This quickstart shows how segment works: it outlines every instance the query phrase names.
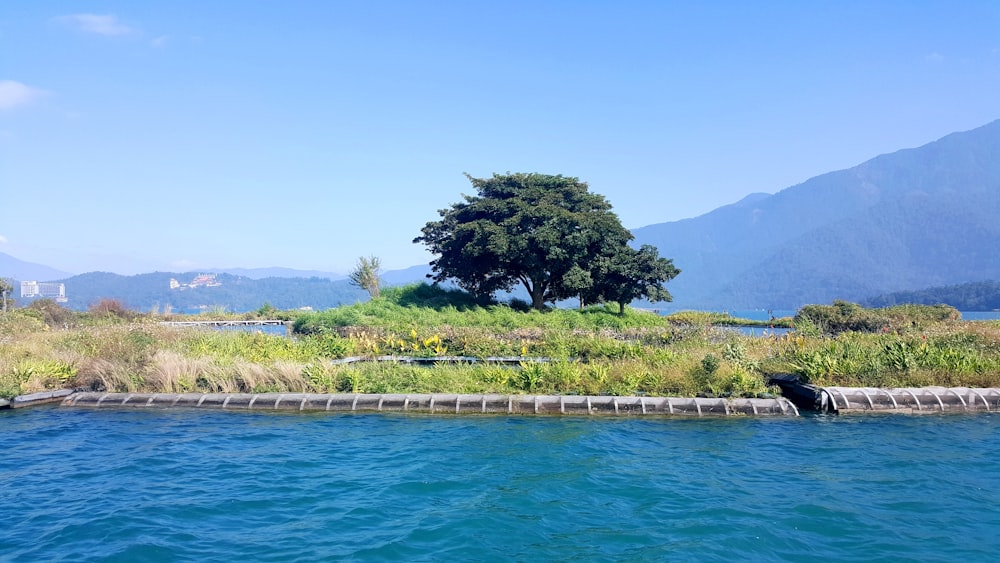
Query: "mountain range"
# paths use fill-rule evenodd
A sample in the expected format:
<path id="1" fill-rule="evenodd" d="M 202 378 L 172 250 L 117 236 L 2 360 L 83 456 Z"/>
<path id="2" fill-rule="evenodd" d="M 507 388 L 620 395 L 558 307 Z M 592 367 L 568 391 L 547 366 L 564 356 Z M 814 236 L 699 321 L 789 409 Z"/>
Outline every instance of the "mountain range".
<path id="1" fill-rule="evenodd" d="M 667 309 L 795 309 L 807 303 L 827 303 L 835 299 L 866 301 L 883 294 L 1000 279 L 1000 120 L 970 131 L 955 133 L 923 146 L 879 156 L 852 168 L 823 174 L 773 194 L 758 193 L 695 218 L 646 226 L 633 230 L 636 244 L 653 244 L 683 272 L 667 285 L 676 300 Z M 339 274 L 273 268 L 252 270 L 212 270 L 228 277 L 228 287 L 259 292 L 248 299 L 231 295 L 226 299 L 286 306 L 327 307 L 364 297 Z M 101 293 L 81 290 L 77 277 L 0 253 L 0 275 L 17 279 L 60 280 L 66 283 L 72 306 L 87 306 L 78 300 Z M 424 280 L 429 267 L 421 265 L 383 274 L 387 285 Z M 104 277 L 107 297 L 116 297 L 110 288 L 122 293 L 129 279 L 154 284 L 153 275 Z M 338 288 L 331 293 L 318 291 L 319 285 L 306 286 L 316 297 L 279 280 L 290 278 L 321 280 Z M 142 297 L 140 292 L 128 292 L 139 308 L 170 301 L 177 293 Z M 235 307 L 216 300 L 226 291 L 201 295 L 212 304 Z M 166 278 L 186 275 L 159 273 L 155 283 L 163 290 Z M 83 286 L 93 287 L 93 275 Z"/>
<path id="2" fill-rule="evenodd" d="M 852 168 L 821 175 L 772 195 L 754 194 L 697 218 L 642 227 L 633 231 L 637 242 L 656 245 L 663 256 L 671 257 L 683 273 L 668 285 L 677 305 L 688 307 L 793 309 L 807 303 L 827 303 L 834 299 L 860 300 L 884 293 L 996 279 L 1000 279 L 1000 120 L 971 131 L 952 134 L 924 146 L 879 156 Z"/>
<path id="3" fill-rule="evenodd" d="M 59 280 L 72 276 L 72 274 L 43 265 L 21 260 L 3 252 L 0 252 L 0 277 L 9 278 L 21 281 L 42 281 Z"/>

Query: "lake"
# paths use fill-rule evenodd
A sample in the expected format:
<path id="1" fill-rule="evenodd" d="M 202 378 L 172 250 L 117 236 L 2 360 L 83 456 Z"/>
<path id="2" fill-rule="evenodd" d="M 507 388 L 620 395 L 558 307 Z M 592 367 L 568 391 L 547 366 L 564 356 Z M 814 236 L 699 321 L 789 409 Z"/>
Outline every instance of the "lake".
<path id="1" fill-rule="evenodd" d="M 0 514 L 0 560 L 200 561 L 205 560 L 666 560 L 891 560 L 992 561 L 1000 547 L 1000 415 L 863 416 L 816 416 L 791 419 L 619 419 L 582 417 L 298 414 L 180 410 L 95 410 L 43 407 L 0 412 L 0 482 L 6 503 Z"/>

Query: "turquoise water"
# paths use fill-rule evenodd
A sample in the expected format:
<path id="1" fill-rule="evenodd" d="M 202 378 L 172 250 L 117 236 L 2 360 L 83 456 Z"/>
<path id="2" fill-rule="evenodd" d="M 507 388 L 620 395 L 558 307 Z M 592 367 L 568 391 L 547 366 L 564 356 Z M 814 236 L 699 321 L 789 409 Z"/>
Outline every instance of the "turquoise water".
<path id="1" fill-rule="evenodd" d="M 321 415 L 187 411 L 88 410 L 53 407 L 0 412 L 0 560 L 116 560 L 120 561 L 217 560 L 686 560 L 862 560 L 993 561 L 1000 546 L 1000 415 L 821 417 L 794 419 L 637 419 L 479 416 Z"/>

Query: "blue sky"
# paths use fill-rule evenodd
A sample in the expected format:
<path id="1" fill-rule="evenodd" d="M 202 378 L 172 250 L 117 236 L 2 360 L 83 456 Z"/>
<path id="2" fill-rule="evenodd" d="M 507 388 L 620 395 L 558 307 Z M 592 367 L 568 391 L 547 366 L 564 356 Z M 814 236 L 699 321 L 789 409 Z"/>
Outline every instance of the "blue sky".
<path id="1" fill-rule="evenodd" d="M 123 273 L 273 266 L 347 272 L 359 256 L 378 255 L 388 270 L 427 262 L 431 257 L 412 240 L 436 212 L 472 190 L 463 172 L 479 177 L 509 171 L 576 175 L 609 200 L 627 228 L 694 217 L 755 192 L 773 193 L 824 172 L 850 167 L 879 154 L 915 146 L 1000 119 L 1000 4 L 994 1 L 616 2 L 347 1 L 179 2 L 9 2 L 0 7 L 0 252 L 76 273 L 101 270 Z"/>

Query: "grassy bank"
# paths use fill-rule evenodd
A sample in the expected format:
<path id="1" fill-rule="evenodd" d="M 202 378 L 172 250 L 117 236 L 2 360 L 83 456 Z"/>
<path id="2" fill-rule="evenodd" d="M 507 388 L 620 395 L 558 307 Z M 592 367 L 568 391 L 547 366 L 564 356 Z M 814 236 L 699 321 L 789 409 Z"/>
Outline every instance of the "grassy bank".
<path id="1" fill-rule="evenodd" d="M 249 316 L 278 316 L 294 321 L 296 338 L 258 333 L 172 328 L 157 324 L 166 317 L 138 314 L 114 307 L 78 314 L 48 305 L 15 310 L 0 318 L 0 397 L 62 387 L 115 391 L 178 392 L 395 392 L 536 393 L 693 396 L 698 394 L 755 396 L 775 392 L 764 383 L 769 373 L 797 373 L 820 385 L 906 386 L 941 385 L 1000 386 L 1000 323 L 962 322 L 947 310 L 870 310 L 838 305 L 802 310 L 794 321 L 797 331 L 782 337 L 750 337 L 724 327 L 719 314 L 687 312 L 666 317 L 632 310 L 618 316 L 616 308 L 595 307 L 582 310 L 525 311 L 516 306 L 476 304 L 463 294 L 425 286 L 388 289 L 378 300 L 318 313 L 260 311 Z M 515 368 L 486 364 L 416 366 L 390 362 L 334 365 L 329 360 L 353 356 L 388 356 L 503 356 L 523 359 Z M 833 322 L 839 316 L 865 319 L 872 327 L 851 329 Z M 531 360 L 540 356 L 552 360 L 542 363 Z"/>

